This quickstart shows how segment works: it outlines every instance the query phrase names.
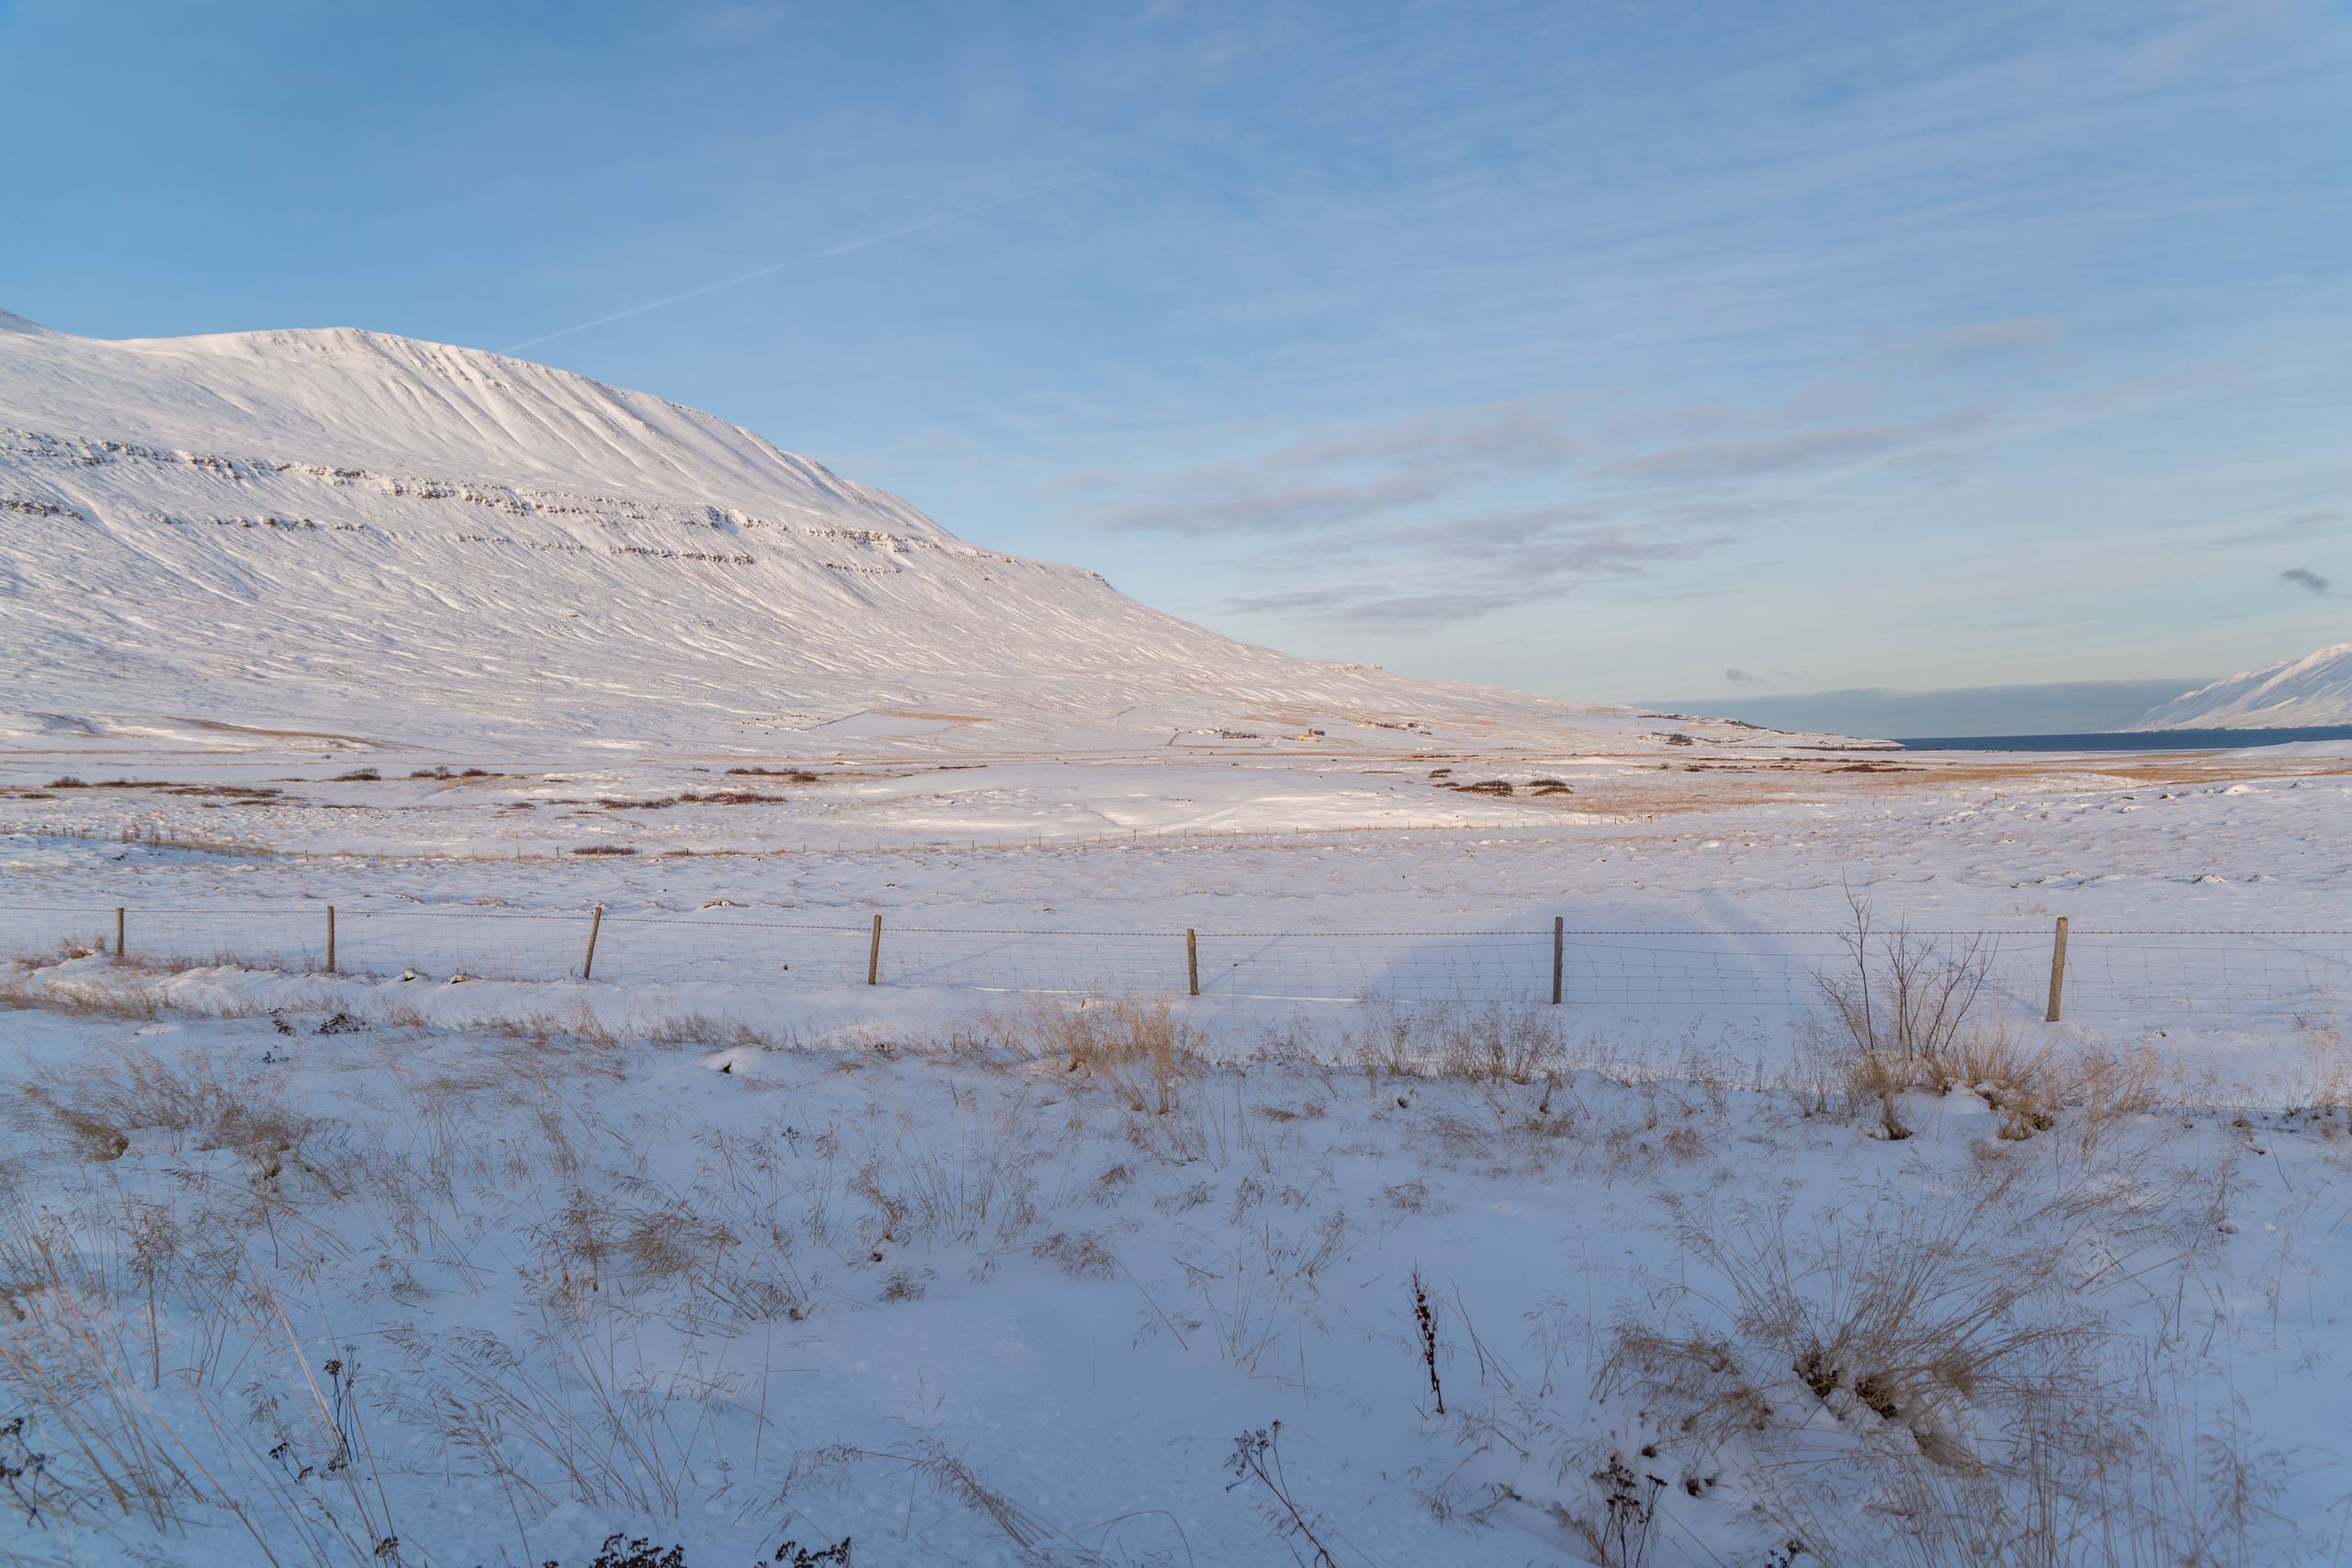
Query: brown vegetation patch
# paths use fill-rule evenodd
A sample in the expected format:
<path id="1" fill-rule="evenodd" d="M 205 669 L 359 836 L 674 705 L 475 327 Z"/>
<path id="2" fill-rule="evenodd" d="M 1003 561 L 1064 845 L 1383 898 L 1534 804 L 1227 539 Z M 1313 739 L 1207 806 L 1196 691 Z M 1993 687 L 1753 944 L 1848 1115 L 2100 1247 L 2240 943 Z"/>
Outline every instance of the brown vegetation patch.
<path id="1" fill-rule="evenodd" d="M 741 790 L 724 790 L 707 792 L 684 792 L 678 795 L 638 800 L 605 800 L 600 803 L 605 809 L 662 809 L 683 805 L 718 805 L 728 806 L 788 803 L 788 797 Z"/>
<path id="2" fill-rule="evenodd" d="M 813 784 L 820 782 L 819 774 L 797 768 L 784 768 L 773 769 L 758 766 L 739 766 L 726 770 L 729 775 L 781 778 L 792 784 Z"/>

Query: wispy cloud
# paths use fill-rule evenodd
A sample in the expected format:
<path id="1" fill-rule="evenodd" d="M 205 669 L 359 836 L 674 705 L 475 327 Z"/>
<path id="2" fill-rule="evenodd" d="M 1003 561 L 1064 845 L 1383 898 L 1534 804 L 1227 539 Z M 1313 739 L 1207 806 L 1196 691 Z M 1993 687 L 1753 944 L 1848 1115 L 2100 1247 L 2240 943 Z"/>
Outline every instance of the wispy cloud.
<path id="1" fill-rule="evenodd" d="M 1091 518 L 1096 526 L 1114 531 L 1158 531 L 1183 534 L 1298 530 L 1371 518 L 1436 502 L 1493 479 L 1546 473 L 1566 465 L 1578 449 L 1558 409 L 1514 402 L 1346 429 L 1295 441 L 1246 458 L 1186 466 L 1144 480 L 1150 494 L 1098 507 Z M 1067 477 L 1069 487 L 1086 490 L 1133 479 L 1093 473 Z"/>
<path id="2" fill-rule="evenodd" d="M 1229 598 L 1224 607 L 1236 615 L 1302 616 L 1334 626 L 1421 630 L 1559 597 L 1596 581 L 1639 577 L 1662 563 L 1695 560 L 1734 544 L 1737 535 L 1724 524 L 1630 511 L 1623 521 L 1596 521 L 1585 508 L 1561 507 L 1476 515 L 1415 534 L 1381 540 L 1335 577 L 1299 587 L 1265 590 Z"/>
<path id="3" fill-rule="evenodd" d="M 848 254 L 872 245 L 969 218 L 1079 183 L 1075 177 L 1033 186 L 979 204 L 943 213 L 773 263 L 727 278 L 647 301 L 510 344 L 497 352 L 509 354 L 781 273 L 793 267 Z"/>
<path id="4" fill-rule="evenodd" d="M 1747 479 L 1826 466 L 1867 461 L 1924 447 L 1985 427 L 1993 411 L 1979 405 L 1906 423 L 1815 428 L 1755 438 L 1700 441 L 1620 459 L 1605 466 L 1604 474 L 1648 481 L 1720 481 Z"/>
<path id="5" fill-rule="evenodd" d="M 2278 581 L 2302 588 L 2316 595 L 2324 596 L 2330 592 L 2331 583 L 2328 578 L 2305 567 L 2297 566 L 2278 573 Z"/>
<path id="6" fill-rule="evenodd" d="M 2312 509 L 2294 513 L 2268 523 L 2216 537 L 2212 542 L 2223 546 L 2270 544 L 2302 539 L 2324 528 L 2334 528 L 2344 522 L 2346 513 L 2334 509 Z"/>
<path id="7" fill-rule="evenodd" d="M 1100 497 L 1084 517 L 1098 529 L 1228 538 L 1242 547 L 1226 569 L 1253 586 L 1220 602 L 1227 614 L 1368 629 L 1423 630 L 1724 556 L 1767 520 L 1789 513 L 1788 479 L 1947 450 L 1994 423 L 1993 404 L 1972 404 L 1899 422 L 1823 422 L 1813 401 L 1755 410 L 1728 405 L 1685 411 L 1674 420 L 1704 434 L 1673 446 L 1636 445 L 1623 417 L 1611 419 L 1560 400 L 1491 404 L 1324 432 L 1245 456 L 1139 475 L 1100 470 L 1065 476 L 1064 491 Z M 2043 330 L 2004 327 L 1988 334 L 1996 342 L 2035 339 Z"/>

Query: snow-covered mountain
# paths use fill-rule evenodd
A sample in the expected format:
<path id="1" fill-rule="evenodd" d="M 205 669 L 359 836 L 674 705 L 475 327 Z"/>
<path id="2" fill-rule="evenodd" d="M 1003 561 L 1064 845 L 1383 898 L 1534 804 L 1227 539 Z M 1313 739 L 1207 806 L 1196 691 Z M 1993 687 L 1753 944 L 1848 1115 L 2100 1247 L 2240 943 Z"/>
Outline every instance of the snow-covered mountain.
<path id="1" fill-rule="evenodd" d="M 2229 676 L 2170 700 L 2123 728 L 2133 731 L 2205 728 L 2285 728 L 2352 724 L 2352 641 L 2324 648 L 2300 660 L 2286 660 Z"/>
<path id="2" fill-rule="evenodd" d="M 1322 731 L 1331 744 L 1422 745 L 1436 738 L 1615 749 L 1675 730 L 1728 743 L 1761 739 L 1753 731 L 1303 660 L 1214 634 L 1124 598 L 1095 573 L 967 545 L 897 497 L 844 479 L 742 429 L 662 400 L 495 354 L 342 328 L 115 342 L 73 337 L 0 313 L 0 736 L 143 736 L 238 745 L 255 728 L 289 741 L 668 743 L 754 750 L 1126 749 Z"/>

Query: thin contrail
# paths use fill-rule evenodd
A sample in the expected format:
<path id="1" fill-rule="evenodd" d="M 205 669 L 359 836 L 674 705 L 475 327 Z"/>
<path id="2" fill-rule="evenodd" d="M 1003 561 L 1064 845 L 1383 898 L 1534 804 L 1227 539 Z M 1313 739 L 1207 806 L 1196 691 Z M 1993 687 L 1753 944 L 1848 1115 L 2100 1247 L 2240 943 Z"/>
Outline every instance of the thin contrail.
<path id="1" fill-rule="evenodd" d="M 938 215 L 907 225 L 857 238 L 839 245 L 767 265 L 736 276 L 656 299 L 523 341 L 497 352 L 509 354 L 559 338 L 745 283 L 794 266 L 834 256 L 891 239 L 970 217 L 1017 201 L 1079 183 L 1075 177 L 1035 186 L 973 207 Z"/>

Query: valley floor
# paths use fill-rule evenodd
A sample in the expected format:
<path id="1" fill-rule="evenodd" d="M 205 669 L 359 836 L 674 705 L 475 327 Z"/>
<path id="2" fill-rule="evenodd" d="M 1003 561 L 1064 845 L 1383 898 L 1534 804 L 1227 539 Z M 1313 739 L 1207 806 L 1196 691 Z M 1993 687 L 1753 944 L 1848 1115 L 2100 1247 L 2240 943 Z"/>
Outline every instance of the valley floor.
<path id="1" fill-rule="evenodd" d="M 1568 805 L 1531 790 L 1571 765 L 1425 761 L 1411 777 L 1314 764 L 1021 762 L 792 784 L 647 765 L 337 783 L 297 758 L 76 768 L 79 789 L 50 758 L 7 763 L 0 894 L 21 948 L 0 997 L 0 1561 L 588 1565 L 615 1533 L 700 1567 L 803 1561 L 847 1539 L 855 1563 L 2154 1563 L 2341 1562 L 2352 1528 L 2339 1410 L 2352 1343 L 2331 1266 L 2352 1223 L 2352 1049 L 2333 1013 L 2352 779 L 2323 755 L 1839 773 L 1804 763 L 1690 781 L 1714 793 L 1644 806 L 1654 764 L 1588 762 Z M 2168 931 L 2191 953 L 2183 931 L 2277 931 L 2231 990 L 2113 992 L 2063 1025 L 1996 985 L 1956 1030 L 1859 1033 L 1791 946 L 1803 994 L 1774 1001 L 1312 1000 L 1150 987 L 1056 996 L 917 983 L 744 986 L 387 973 L 74 953 L 44 911 L 372 910 L 570 919 L 601 904 L 626 935 L 695 915 L 990 931 L 1416 931 L 1627 928 L 1690 935 L 1841 930 L 1850 892 L 1923 930 Z M 483 852 L 500 819 L 569 812 L 568 833 L 628 833 L 637 856 Z M 785 802 L 606 807 L 742 784 Z M 1446 766 L 1512 795 L 1440 790 Z M 1968 960 L 1926 938 L 1930 976 Z"/>

